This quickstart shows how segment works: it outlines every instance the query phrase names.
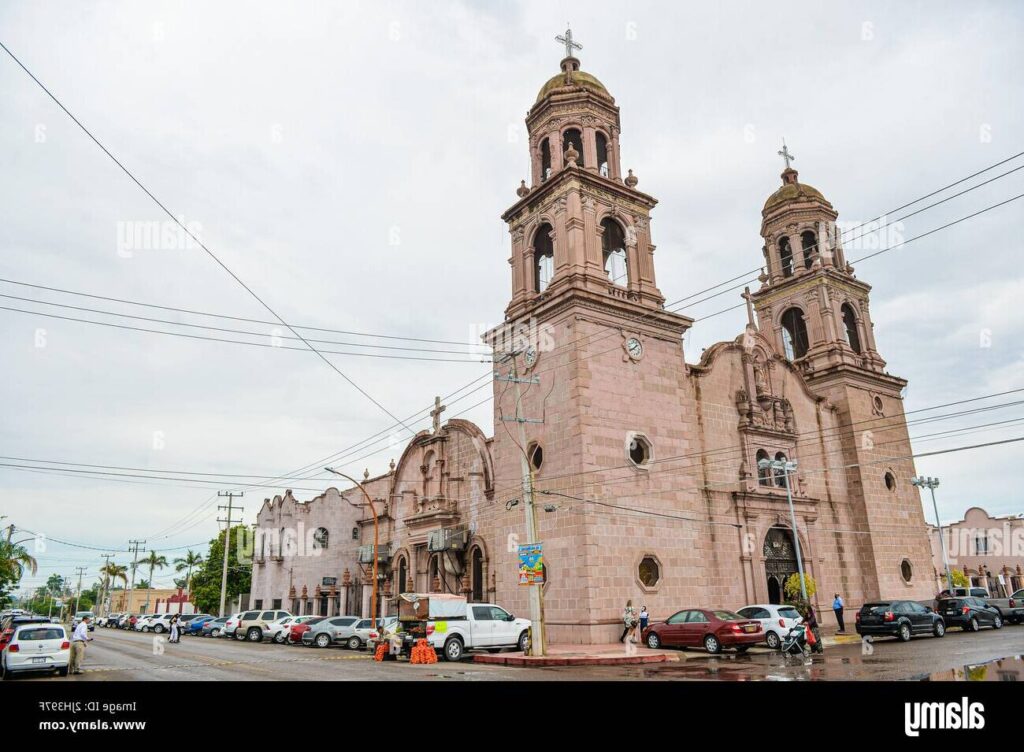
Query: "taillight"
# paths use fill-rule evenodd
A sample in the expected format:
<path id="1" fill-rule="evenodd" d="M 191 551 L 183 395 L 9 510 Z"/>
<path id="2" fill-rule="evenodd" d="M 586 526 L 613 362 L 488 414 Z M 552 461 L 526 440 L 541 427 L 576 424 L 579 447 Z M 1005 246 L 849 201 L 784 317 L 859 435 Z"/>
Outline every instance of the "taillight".
<path id="1" fill-rule="evenodd" d="M 855 615 L 855 621 L 858 623 L 862 622 L 861 621 L 861 612 L 857 611 Z"/>
<path id="2" fill-rule="evenodd" d="M 8 647 L 8 651 L 12 653 L 17 652 L 19 652 L 19 648 L 18 644 L 10 644 Z"/>
<path id="3" fill-rule="evenodd" d="M 66 641 L 63 641 L 61 645 L 61 650 L 69 650 L 70 648 L 70 642 Z"/>
<path id="4" fill-rule="evenodd" d="M 376 639 L 378 638 L 378 634 L 375 632 L 371 632 L 369 635 L 370 639 Z"/>
<path id="5" fill-rule="evenodd" d="M 884 613 L 884 621 L 886 622 L 890 622 L 894 620 L 894 612 L 890 611 L 888 611 Z"/>
<path id="6" fill-rule="evenodd" d="M 739 625 L 734 623 L 729 626 L 731 626 L 731 630 L 735 632 L 741 632 L 743 628 Z"/>
<path id="7" fill-rule="evenodd" d="M 968 614 L 970 610 L 968 606 L 964 606 L 963 608 L 962 606 L 962 612 L 963 616 Z"/>
<path id="8" fill-rule="evenodd" d="M 429 636 L 433 634 L 435 630 L 435 628 L 433 624 L 428 624 L 426 628 L 426 634 Z"/>
<path id="9" fill-rule="evenodd" d="M 1009 607 L 1012 608 L 1016 607 L 1016 604 L 1015 599 L 1011 598 L 1010 600 L 1009 598 Z"/>
<path id="10" fill-rule="evenodd" d="M 783 618 L 781 618 L 778 620 L 780 628 L 781 627 L 785 627 L 785 622 Z"/>

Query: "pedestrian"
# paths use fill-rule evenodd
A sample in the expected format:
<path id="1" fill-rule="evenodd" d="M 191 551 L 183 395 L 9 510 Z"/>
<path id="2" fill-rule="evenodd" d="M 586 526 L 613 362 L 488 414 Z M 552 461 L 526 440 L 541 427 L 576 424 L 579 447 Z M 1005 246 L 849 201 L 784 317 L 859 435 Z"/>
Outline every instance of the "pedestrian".
<path id="1" fill-rule="evenodd" d="M 813 648 L 814 652 L 823 652 L 823 648 L 814 609 L 809 602 L 806 606 L 805 617 L 805 623 L 807 628 L 813 633 L 814 639 L 814 643 Z"/>
<path id="2" fill-rule="evenodd" d="M 179 617 L 176 613 L 172 618 L 170 624 L 170 635 L 169 642 L 174 643 L 178 643 L 180 640 L 179 623 Z"/>
<path id="3" fill-rule="evenodd" d="M 649 614 L 646 605 L 642 605 L 639 615 L 639 629 L 641 636 L 647 627 L 649 623 Z"/>
<path id="4" fill-rule="evenodd" d="M 89 617 L 85 616 L 74 629 L 70 645 L 69 674 L 82 674 L 81 667 L 84 660 L 85 647 L 87 642 L 93 639 L 88 633 L 88 627 Z"/>
<path id="5" fill-rule="evenodd" d="M 631 600 L 628 600 L 623 613 L 623 620 L 624 628 L 621 636 L 620 637 L 620 642 L 624 642 L 628 634 L 635 625 L 637 621 L 637 615 Z"/>
<path id="6" fill-rule="evenodd" d="M 839 593 L 835 593 L 834 596 L 833 608 L 838 624 L 838 633 L 845 633 L 844 616 L 843 617 L 844 607 L 844 602 Z"/>

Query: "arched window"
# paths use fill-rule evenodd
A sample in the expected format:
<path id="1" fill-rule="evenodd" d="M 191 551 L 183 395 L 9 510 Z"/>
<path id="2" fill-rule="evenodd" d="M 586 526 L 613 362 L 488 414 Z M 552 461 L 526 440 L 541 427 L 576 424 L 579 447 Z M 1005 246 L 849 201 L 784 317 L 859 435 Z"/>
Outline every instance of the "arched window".
<path id="1" fill-rule="evenodd" d="M 804 265 L 806 269 L 810 269 L 812 265 L 812 257 L 817 249 L 817 240 L 814 232 L 810 231 L 806 231 L 801 234 L 801 239 L 804 261 Z"/>
<path id="2" fill-rule="evenodd" d="M 474 547 L 471 557 L 472 600 L 476 602 L 484 601 L 484 563 L 482 551 L 479 547 Z"/>
<path id="3" fill-rule="evenodd" d="M 786 470 L 777 468 L 773 472 L 776 486 L 780 488 L 786 488 Z M 775 461 L 786 462 L 787 460 L 786 455 L 782 452 L 778 452 L 775 457 Z"/>
<path id="4" fill-rule="evenodd" d="M 861 345 L 858 332 L 856 316 L 851 305 L 845 302 L 841 308 L 842 317 L 844 325 L 847 342 L 854 351 L 859 354 L 861 353 Z"/>
<path id="5" fill-rule="evenodd" d="M 584 163 L 582 135 L 578 129 L 568 129 L 563 133 L 562 150 L 563 156 L 571 144 L 578 155 L 576 159 L 576 163 L 582 166 Z"/>
<path id="6" fill-rule="evenodd" d="M 763 449 L 759 449 L 756 455 L 758 482 L 761 486 L 772 486 L 772 471 L 770 467 L 763 468 L 760 466 L 761 460 L 770 460 L 768 453 Z"/>
<path id="7" fill-rule="evenodd" d="M 404 556 L 400 558 L 398 566 L 398 594 L 408 592 L 408 569 L 405 557 Z"/>
<path id="8" fill-rule="evenodd" d="M 550 142 L 548 138 L 544 138 L 540 145 L 541 171 L 541 182 L 545 181 L 550 177 L 551 171 L 551 155 Z"/>
<path id="9" fill-rule="evenodd" d="M 602 244 L 604 268 L 609 280 L 614 284 L 624 287 L 628 285 L 628 269 L 626 259 L 625 240 L 622 228 L 614 219 L 606 218 L 601 223 L 602 231 Z"/>
<path id="10" fill-rule="evenodd" d="M 323 527 L 318 527 L 314 533 L 313 539 L 314 549 L 327 549 L 329 540 L 329 533 L 327 529 Z"/>
<path id="11" fill-rule="evenodd" d="M 599 131 L 596 135 L 597 165 L 599 174 L 604 177 L 609 177 L 608 148 L 607 137 Z"/>
<path id="12" fill-rule="evenodd" d="M 792 276 L 794 272 L 792 252 L 790 244 L 789 238 L 784 236 L 778 240 L 780 255 L 782 273 L 784 277 L 788 277 Z"/>
<path id="13" fill-rule="evenodd" d="M 808 352 L 808 336 L 805 322 L 801 310 L 797 308 L 790 308 L 783 313 L 781 321 L 784 350 L 786 358 L 791 361 L 801 358 Z"/>
<path id="14" fill-rule="evenodd" d="M 547 288 L 553 278 L 554 270 L 554 256 L 553 241 L 551 236 L 552 230 L 550 224 L 544 223 L 536 231 L 533 242 L 534 252 L 535 292 L 542 292 Z"/>

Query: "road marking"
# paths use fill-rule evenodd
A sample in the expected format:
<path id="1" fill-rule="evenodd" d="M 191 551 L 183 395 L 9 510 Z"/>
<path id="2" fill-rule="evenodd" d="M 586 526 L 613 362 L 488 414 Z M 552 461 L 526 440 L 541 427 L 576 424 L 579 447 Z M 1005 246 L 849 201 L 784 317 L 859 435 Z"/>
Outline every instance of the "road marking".
<path id="1" fill-rule="evenodd" d="M 373 656 L 367 655 L 349 655 L 347 656 L 330 656 L 310 658 L 277 659 L 255 660 L 226 660 L 198 663 L 193 663 L 162 665 L 145 665 L 118 667 L 92 668 L 83 668 L 83 673 L 93 673 L 144 670 L 160 670 L 215 666 L 219 667 L 235 665 L 257 665 L 277 663 L 303 663 L 332 661 L 371 660 Z"/>

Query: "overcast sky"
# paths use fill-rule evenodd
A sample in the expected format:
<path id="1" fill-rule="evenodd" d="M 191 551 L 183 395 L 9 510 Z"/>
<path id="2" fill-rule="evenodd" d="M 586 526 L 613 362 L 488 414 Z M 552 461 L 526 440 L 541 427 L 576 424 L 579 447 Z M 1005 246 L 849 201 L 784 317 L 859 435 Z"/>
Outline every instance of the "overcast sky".
<path id="1" fill-rule="evenodd" d="M 822 190 L 851 227 L 1024 150 L 1022 11 L 1012 3 L 835 4 L 550 2 L 519 3 L 393 3 L 5 2 L 0 6 L 0 40 L 257 294 L 291 324 L 459 343 L 451 345 L 306 332 L 323 340 L 458 351 L 446 354 L 327 345 L 323 348 L 462 360 L 452 363 L 331 355 L 334 365 L 403 420 L 489 371 L 467 354 L 480 332 L 499 321 L 510 294 L 508 234 L 500 216 L 529 170 L 523 117 L 564 53 L 552 38 L 571 20 L 583 69 L 601 78 L 622 109 L 622 162 L 660 202 L 652 221 L 659 286 L 671 302 L 760 265 L 760 208 L 779 183 L 781 138 L 786 138 L 802 180 Z M 9 457 L 162 470 L 271 476 L 301 468 L 379 433 L 382 441 L 337 462 L 351 473 L 383 472 L 408 435 L 315 355 L 279 348 L 251 347 L 113 328 L 0 309 L 0 454 Z M 165 220 L 158 209 L 10 58 L 0 52 L 0 278 L 61 289 L 266 321 L 270 315 L 200 249 L 124 249 L 126 223 Z M 890 372 L 909 379 L 907 411 L 1024 386 L 1024 274 L 1020 269 L 1023 199 L 855 266 L 870 285 L 877 343 Z M 135 478 L 74 477 L 0 467 L 3 523 L 120 554 L 134 537 L 171 558 L 217 534 L 216 485 Z M 973 504 L 995 513 L 1022 513 L 1019 445 L 919 459 L 918 472 L 940 476 L 940 514 L 956 520 Z M 901 223 L 904 240 L 1024 192 L 1024 169 Z M 938 431 L 1024 417 L 1024 409 L 1011 407 L 911 428 L 919 452 L 1024 435 L 1020 424 L 936 437 Z M 274 327 L 149 309 L 0 282 L 2 295 L 270 334 Z M 30 585 L 86 565 L 90 582 L 104 552 L 49 542 Z M 696 323 L 684 344 L 691 363 L 714 341 L 735 337 L 746 321 L 742 308 Z M 0 297 L 0 306 L 192 334 L 268 342 L 254 337 L 155 324 Z M 492 433 L 489 386 L 449 406 Z M 735 291 L 682 311 L 698 319 L 739 302 Z M 248 523 L 270 489 L 252 488 L 242 501 Z M 1024 164 L 1021 158 L 961 186 L 957 190 Z M 316 488 L 324 483 L 309 479 L 280 486 Z M 847 243 L 848 259 L 872 252 Z"/>

